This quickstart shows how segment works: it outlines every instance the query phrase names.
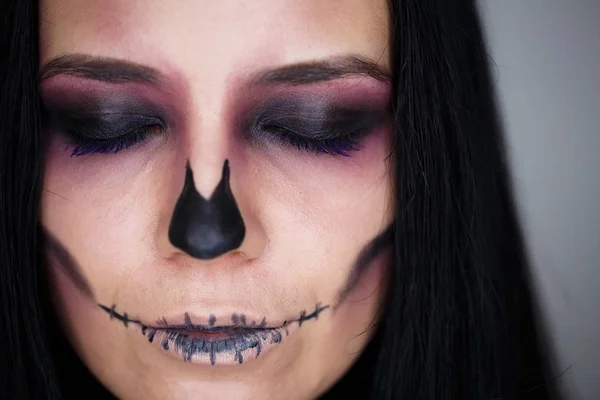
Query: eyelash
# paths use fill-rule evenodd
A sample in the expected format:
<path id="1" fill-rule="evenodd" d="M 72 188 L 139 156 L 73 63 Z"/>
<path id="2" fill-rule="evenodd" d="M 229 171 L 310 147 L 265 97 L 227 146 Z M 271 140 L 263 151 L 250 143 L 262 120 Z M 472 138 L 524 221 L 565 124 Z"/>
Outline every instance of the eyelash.
<path id="1" fill-rule="evenodd" d="M 158 125 L 149 125 L 143 127 L 137 128 L 127 133 L 112 139 L 97 139 L 87 138 L 78 134 L 69 134 L 68 137 L 69 144 L 74 147 L 71 153 L 71 157 L 77 157 L 89 154 L 99 154 L 116 153 L 120 151 L 125 150 L 135 145 L 144 141 L 150 136 L 156 133 L 157 130 L 162 130 L 162 127 Z"/>
<path id="2" fill-rule="evenodd" d="M 358 141 L 361 137 L 365 135 L 365 132 L 360 132 L 341 135 L 337 138 L 317 139 L 310 139 L 285 128 L 273 125 L 263 126 L 264 131 L 268 133 L 268 140 L 275 141 L 297 148 L 299 150 L 317 154 L 325 154 L 335 156 L 341 156 L 350 157 L 349 152 L 361 150 Z M 74 147 L 71 153 L 71 157 L 78 157 L 90 154 L 99 154 L 116 153 L 127 149 L 144 141 L 155 132 L 156 129 L 162 130 L 162 127 L 158 125 L 151 125 L 137 128 L 130 132 L 112 139 L 91 139 L 78 134 L 68 134 L 69 144 Z"/>
<path id="3" fill-rule="evenodd" d="M 344 156 L 350 158 L 349 152 L 361 150 L 358 141 L 363 135 L 362 133 L 341 135 L 335 138 L 321 139 L 310 139 L 285 128 L 274 125 L 264 125 L 263 131 L 268 132 L 269 140 L 279 141 L 283 144 L 292 146 L 302 151 L 307 151 L 312 153 Z"/>

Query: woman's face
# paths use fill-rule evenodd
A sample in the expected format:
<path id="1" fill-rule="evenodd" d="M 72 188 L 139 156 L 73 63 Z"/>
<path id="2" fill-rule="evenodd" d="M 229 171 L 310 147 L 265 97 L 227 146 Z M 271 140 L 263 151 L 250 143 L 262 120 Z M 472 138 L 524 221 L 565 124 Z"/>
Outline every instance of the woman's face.
<path id="1" fill-rule="evenodd" d="M 41 209 L 43 226 L 47 232 L 46 251 L 57 312 L 76 351 L 98 379 L 120 398 L 133 399 L 271 399 L 314 398 L 328 389 L 352 366 L 371 337 L 385 293 L 384 282 L 392 252 L 391 225 L 394 215 L 389 98 L 388 10 L 385 0 L 257 0 L 251 1 L 47 0 L 41 1 L 41 91 L 45 109 L 46 158 Z"/>

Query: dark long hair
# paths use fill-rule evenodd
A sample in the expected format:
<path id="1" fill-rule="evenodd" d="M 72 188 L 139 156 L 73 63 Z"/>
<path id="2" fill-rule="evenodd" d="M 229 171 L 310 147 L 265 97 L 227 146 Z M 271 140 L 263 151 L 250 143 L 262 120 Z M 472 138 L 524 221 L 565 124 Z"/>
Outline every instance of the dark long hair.
<path id="1" fill-rule="evenodd" d="M 374 337 L 352 369 L 323 397 L 329 398 L 386 399 L 558 399 L 551 354 L 546 346 L 532 293 L 523 243 L 515 214 L 485 47 L 474 0 L 391 0 L 390 5 L 392 24 L 391 37 L 396 130 L 394 152 L 396 163 L 396 250 L 388 299 Z M 1 398 L 37 399 L 84 398 L 77 388 L 86 385 L 86 393 L 107 393 L 77 357 L 57 323 L 56 316 L 50 305 L 39 232 L 39 206 L 42 188 L 43 160 L 40 100 L 38 90 L 38 1 L 0 1 L 0 61 L 0 316 L 1 320 L 0 391 Z"/>

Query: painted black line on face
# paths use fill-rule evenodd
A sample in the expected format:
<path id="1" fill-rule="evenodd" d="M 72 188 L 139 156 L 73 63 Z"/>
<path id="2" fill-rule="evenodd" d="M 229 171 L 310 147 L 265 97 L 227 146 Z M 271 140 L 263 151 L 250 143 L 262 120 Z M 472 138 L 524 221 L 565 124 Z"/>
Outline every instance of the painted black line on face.
<path id="1" fill-rule="evenodd" d="M 79 265 L 74 259 L 69 252 L 60 242 L 60 241 L 44 228 L 42 226 L 41 233 L 47 252 L 47 256 L 49 257 L 49 262 L 53 263 L 61 269 L 66 274 L 81 293 L 88 297 L 93 299 L 94 295 L 90 285 L 81 272 L 82 270 Z"/>
<path id="2" fill-rule="evenodd" d="M 304 309 L 298 318 L 284 321 L 281 325 L 268 328 L 265 316 L 259 325 L 254 321 L 247 325 L 244 314 L 232 314 L 231 320 L 234 324 L 222 325 L 214 325 L 214 315 L 209 316 L 209 325 L 193 324 L 188 313 L 184 314 L 184 323 L 180 325 L 167 324 L 164 318 L 159 319 L 156 326 L 144 324 L 139 320 L 129 318 L 127 313 L 120 314 L 115 311 L 116 306 L 108 307 L 98 303 L 99 307 L 110 315 L 110 319 L 121 321 L 126 328 L 131 324 L 139 325 L 142 335 L 146 336 L 149 342 L 153 342 L 158 335 L 161 341 L 161 346 L 166 350 L 172 347 L 182 354 L 184 361 L 191 361 L 192 356 L 203 353 L 209 354 L 212 366 L 216 364 L 216 353 L 227 353 L 234 354 L 234 360 L 241 364 L 244 360 L 243 351 L 256 348 L 256 358 L 260 355 L 262 347 L 268 340 L 272 344 L 279 344 L 283 338 L 283 333 L 288 334 L 287 328 L 296 323 L 300 326 L 307 321 L 316 320 L 322 312 L 330 307 L 329 305 L 323 306 L 317 303 L 313 312 L 308 313 Z M 195 337 L 185 333 L 186 330 L 192 332 L 217 333 L 224 333 L 225 338 L 212 340 Z"/>
<path id="3" fill-rule="evenodd" d="M 394 222 L 388 228 L 379 234 L 362 249 L 353 265 L 346 284 L 340 294 L 341 299 L 351 292 L 358 284 L 372 262 L 385 250 L 394 243 Z"/>
<path id="4" fill-rule="evenodd" d="M 200 259 L 212 259 L 239 247 L 243 241 L 245 234 L 245 225 L 230 188 L 229 181 L 230 172 L 228 160 L 225 160 L 221 180 L 215 191 L 207 201 L 196 189 L 191 168 L 188 161 L 186 165 L 185 184 L 178 200 L 170 223 L 168 235 L 171 243 L 191 256 Z"/>

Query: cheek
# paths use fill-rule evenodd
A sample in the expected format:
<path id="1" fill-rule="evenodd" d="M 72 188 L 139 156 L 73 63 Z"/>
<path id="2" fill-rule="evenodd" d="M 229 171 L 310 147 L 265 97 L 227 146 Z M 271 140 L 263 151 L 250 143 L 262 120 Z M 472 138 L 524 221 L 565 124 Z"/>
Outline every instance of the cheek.
<path id="1" fill-rule="evenodd" d="M 287 209 L 303 220 L 297 226 L 305 226 L 308 222 L 325 230 L 330 235 L 343 229 L 364 228 L 362 234 L 354 230 L 358 237 L 368 235 L 375 225 L 385 224 L 386 209 L 390 200 L 391 165 L 389 156 L 390 152 L 390 129 L 382 128 L 362 140 L 361 150 L 349 152 L 350 157 L 312 154 L 295 150 L 281 150 L 276 161 L 278 172 L 274 179 L 278 187 L 276 194 L 270 193 L 273 198 L 282 198 L 281 205 L 288 204 Z"/>
<path id="2" fill-rule="evenodd" d="M 97 312 L 97 306 L 81 293 L 67 276 L 63 274 L 61 269 L 52 265 L 48 272 L 50 282 L 52 282 L 54 307 L 58 310 L 57 315 L 66 334 L 78 355 L 95 376 L 103 384 L 114 393 L 131 393 L 130 382 L 137 382 L 137 393 L 150 393 L 156 390 L 157 382 L 160 382 L 161 376 L 156 374 L 151 365 L 138 357 L 132 350 L 138 345 L 134 336 L 127 335 L 127 331 L 123 331 L 107 329 L 105 316 Z"/>
<path id="3" fill-rule="evenodd" d="M 367 331 L 376 324 L 388 288 L 386 284 L 390 275 L 393 259 L 393 246 L 389 246 L 375 259 L 371 263 L 361 276 L 359 281 L 352 291 L 344 295 L 336 306 L 333 316 L 334 322 L 330 325 L 331 329 L 328 336 L 331 341 L 330 345 L 334 347 L 336 339 L 345 338 L 345 351 L 350 354 L 359 353 L 375 330 Z"/>
<path id="4" fill-rule="evenodd" d="M 292 266 L 279 279 L 298 281 L 305 293 L 318 292 L 317 300 L 337 298 L 348 277 L 359 251 L 390 224 L 393 217 L 392 162 L 391 153 L 391 129 L 385 128 L 374 132 L 362 141 L 362 150 L 350 153 L 351 157 L 321 155 L 314 155 L 293 150 L 278 150 L 276 155 L 268 157 L 268 164 L 272 168 L 263 170 L 260 175 L 269 177 L 257 182 L 261 190 L 256 192 L 256 200 L 264 214 L 260 218 L 272 223 L 271 243 L 279 259 L 273 264 L 282 263 Z"/>
<path id="5" fill-rule="evenodd" d="M 362 209 L 371 209 L 373 216 L 378 212 L 371 207 L 363 207 L 370 197 L 373 201 L 384 200 L 381 190 L 386 190 L 391 180 L 391 157 L 391 129 L 386 126 L 371 133 L 360 142 L 360 150 L 348 152 L 349 157 L 338 155 L 315 154 L 296 149 L 278 148 L 267 157 L 274 175 L 270 178 L 276 180 L 277 185 L 288 191 L 288 197 L 292 204 L 317 207 L 319 212 L 333 215 L 343 213 L 347 210 L 353 212 Z"/>
<path id="6" fill-rule="evenodd" d="M 145 194 L 154 192 L 154 188 L 164 184 L 165 177 L 158 173 L 164 160 L 156 149 L 161 146 L 151 144 L 143 151 L 134 151 L 123 154 L 71 157 L 71 149 L 66 147 L 59 135 L 49 135 L 46 152 L 44 179 L 40 213 L 42 225 L 62 242 L 73 256 L 96 294 L 113 293 L 117 286 L 115 278 L 124 276 L 148 256 L 148 248 L 142 244 L 143 232 L 149 232 L 156 209 L 156 197 Z"/>

